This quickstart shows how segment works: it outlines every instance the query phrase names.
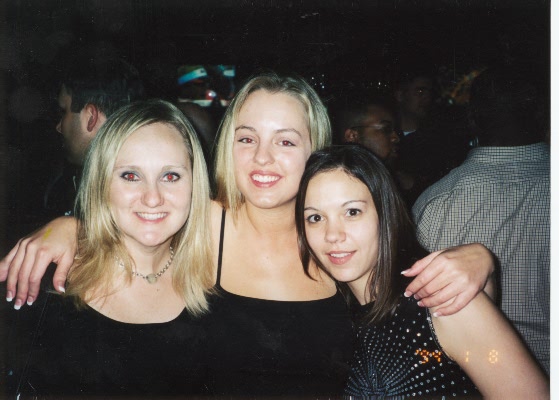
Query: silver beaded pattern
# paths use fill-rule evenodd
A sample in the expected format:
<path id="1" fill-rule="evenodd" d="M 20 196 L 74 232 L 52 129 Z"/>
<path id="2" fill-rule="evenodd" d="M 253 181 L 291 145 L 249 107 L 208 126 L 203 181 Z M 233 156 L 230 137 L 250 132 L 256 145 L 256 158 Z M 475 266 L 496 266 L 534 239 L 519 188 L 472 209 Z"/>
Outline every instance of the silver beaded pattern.
<path id="1" fill-rule="evenodd" d="M 362 397 L 398 399 L 411 397 L 420 398 L 440 398 L 470 396 L 480 396 L 476 387 L 459 365 L 445 355 L 435 335 L 428 310 L 419 307 L 413 298 L 402 297 L 394 315 L 382 322 L 372 326 L 364 325 L 358 327 L 358 338 L 349 380 L 346 389 L 346 395 Z"/>

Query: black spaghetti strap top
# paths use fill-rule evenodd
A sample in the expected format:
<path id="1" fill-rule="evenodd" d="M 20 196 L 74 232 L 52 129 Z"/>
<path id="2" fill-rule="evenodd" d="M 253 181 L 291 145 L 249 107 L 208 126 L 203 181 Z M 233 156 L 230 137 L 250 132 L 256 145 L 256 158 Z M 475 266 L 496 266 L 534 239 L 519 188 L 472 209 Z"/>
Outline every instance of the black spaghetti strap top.
<path id="1" fill-rule="evenodd" d="M 245 398 L 268 396 L 296 396 L 300 398 L 341 395 L 348 375 L 348 367 L 352 353 L 353 331 L 349 313 L 342 295 L 338 293 L 329 298 L 311 301 L 276 301 L 247 297 L 230 293 L 220 286 L 225 219 L 225 209 L 222 216 L 217 272 L 216 293 L 211 299 L 209 351 L 209 387 L 213 395 L 224 396 L 241 396 Z"/>

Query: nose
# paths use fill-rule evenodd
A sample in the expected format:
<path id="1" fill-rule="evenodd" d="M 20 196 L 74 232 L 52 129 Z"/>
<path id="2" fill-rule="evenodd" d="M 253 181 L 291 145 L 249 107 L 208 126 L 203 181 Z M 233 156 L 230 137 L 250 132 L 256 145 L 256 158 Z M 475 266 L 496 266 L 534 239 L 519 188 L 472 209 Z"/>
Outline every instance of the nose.
<path id="1" fill-rule="evenodd" d="M 160 187 L 156 184 L 146 184 L 142 198 L 144 204 L 152 208 L 159 206 L 163 203 L 163 196 Z"/>
<path id="2" fill-rule="evenodd" d="M 254 159 L 257 164 L 264 165 L 272 163 L 274 158 L 273 158 L 271 146 L 270 144 L 260 142 L 257 146 L 256 151 L 254 157 Z"/>
<path id="3" fill-rule="evenodd" d="M 390 135 L 390 141 L 393 143 L 398 143 L 400 142 L 400 138 L 396 130 L 393 130 Z"/>
<path id="4" fill-rule="evenodd" d="M 61 126 L 62 122 L 60 119 L 56 126 L 56 131 L 61 134 L 62 133 L 61 130 Z"/>
<path id="5" fill-rule="evenodd" d="M 344 226 L 343 228 L 343 223 L 335 221 L 330 221 L 326 223 L 325 241 L 329 243 L 334 243 L 341 242 L 345 241 L 346 236 Z"/>

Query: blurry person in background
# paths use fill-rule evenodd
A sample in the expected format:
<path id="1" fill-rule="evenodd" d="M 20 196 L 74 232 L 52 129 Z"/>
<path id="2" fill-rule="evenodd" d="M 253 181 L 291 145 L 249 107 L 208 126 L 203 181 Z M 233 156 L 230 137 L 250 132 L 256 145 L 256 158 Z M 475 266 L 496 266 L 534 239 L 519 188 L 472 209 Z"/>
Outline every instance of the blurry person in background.
<path id="1" fill-rule="evenodd" d="M 43 199 L 45 218 L 49 219 L 56 216 L 71 214 L 82 168 L 89 145 L 109 116 L 122 106 L 144 97 L 144 90 L 138 74 L 135 68 L 122 59 L 113 57 L 107 58 L 93 57 L 89 48 L 70 55 L 64 62 L 57 101 L 59 116 L 56 129 L 62 136 L 65 155 L 67 163 L 60 170 L 56 171 L 49 183 Z"/>
<path id="2" fill-rule="evenodd" d="M 389 166 L 393 165 L 398 156 L 400 138 L 396 130 L 394 108 L 387 97 L 373 94 L 367 94 L 350 99 L 333 112 L 334 142 L 339 144 L 346 143 L 361 144 L 370 150 Z"/>
<path id="3" fill-rule="evenodd" d="M 461 163 L 467 151 L 467 142 L 456 134 L 456 121 L 449 120 L 444 111 L 435 101 L 438 97 L 438 88 L 434 68 L 430 66 L 423 66 L 413 63 L 403 70 L 395 81 L 394 96 L 398 105 L 397 120 L 396 126 L 400 135 L 399 152 L 399 157 L 393 171 L 398 180 L 405 201 L 410 209 L 419 195 L 428 187 Z"/>
<path id="4" fill-rule="evenodd" d="M 469 109 L 471 128 L 478 138 L 479 146 L 472 149 L 463 163 L 422 193 L 413 207 L 413 213 L 418 231 L 418 240 L 429 251 L 470 242 L 482 243 L 494 253 L 500 265 L 500 281 L 502 293 L 501 309 L 516 327 L 545 370 L 549 373 L 550 359 L 550 162 L 549 145 L 544 142 L 548 126 L 544 116 L 545 92 L 539 89 L 534 78 L 520 71 L 502 68 L 487 70 L 472 81 Z"/>

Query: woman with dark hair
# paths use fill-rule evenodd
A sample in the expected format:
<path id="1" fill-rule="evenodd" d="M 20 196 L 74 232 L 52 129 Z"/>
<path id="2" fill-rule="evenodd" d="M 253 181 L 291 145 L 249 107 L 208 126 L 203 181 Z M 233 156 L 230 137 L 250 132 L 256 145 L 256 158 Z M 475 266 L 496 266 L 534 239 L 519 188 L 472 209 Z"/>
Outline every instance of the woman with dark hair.
<path id="1" fill-rule="evenodd" d="M 320 151 L 311 155 L 302 178 L 296 206 L 296 217 L 300 252 L 305 268 L 314 263 L 336 280 L 350 301 L 357 302 L 355 315 L 358 328 L 358 341 L 345 394 L 359 396 L 480 396 L 491 398 L 549 398 L 549 382 L 512 327 L 486 294 L 481 292 L 463 309 L 451 316 L 436 319 L 436 308 L 420 308 L 413 299 L 401 295 L 406 282 L 400 273 L 409 266 L 420 249 L 415 240 L 412 225 L 392 179 L 382 162 L 366 149 L 359 146 L 342 146 Z"/>

